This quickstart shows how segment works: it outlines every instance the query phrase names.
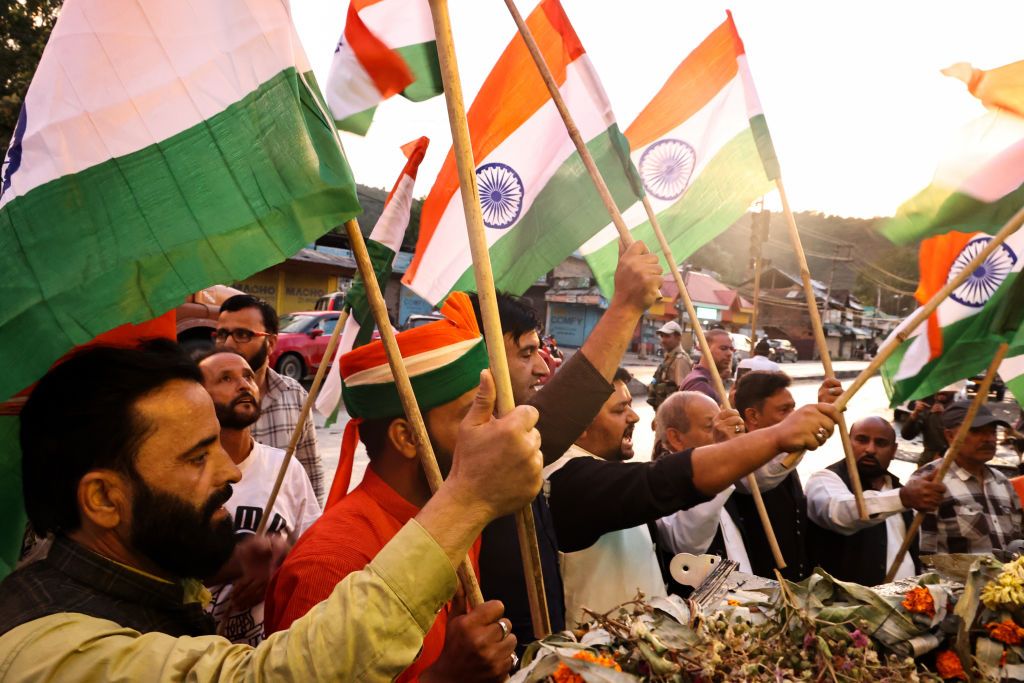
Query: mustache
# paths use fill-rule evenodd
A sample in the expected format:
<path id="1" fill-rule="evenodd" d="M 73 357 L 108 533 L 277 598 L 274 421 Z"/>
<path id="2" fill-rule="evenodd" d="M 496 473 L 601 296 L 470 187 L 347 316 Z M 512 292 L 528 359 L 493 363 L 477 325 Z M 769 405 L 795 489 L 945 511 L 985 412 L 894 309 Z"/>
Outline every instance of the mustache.
<path id="1" fill-rule="evenodd" d="M 256 403 L 256 399 L 254 394 L 248 391 L 244 391 L 231 402 L 230 406 L 234 407 L 239 404 L 245 402 L 251 402 Z"/>
<path id="2" fill-rule="evenodd" d="M 226 504 L 233 494 L 233 490 L 231 484 L 226 484 L 223 488 L 213 493 L 204 506 L 202 512 L 203 519 L 208 522 L 219 508 Z"/>

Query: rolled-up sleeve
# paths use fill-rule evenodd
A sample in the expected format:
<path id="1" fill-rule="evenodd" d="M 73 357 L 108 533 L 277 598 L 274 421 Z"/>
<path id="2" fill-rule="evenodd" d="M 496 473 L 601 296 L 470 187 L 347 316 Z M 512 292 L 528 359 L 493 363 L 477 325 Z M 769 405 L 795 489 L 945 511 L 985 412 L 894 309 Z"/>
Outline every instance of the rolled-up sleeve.
<path id="1" fill-rule="evenodd" d="M 432 627 L 439 609 L 455 594 L 456 574 L 446 554 L 418 523 L 410 520 L 365 570 L 351 574 L 337 585 L 329 597 L 286 630 L 273 635 L 255 648 L 234 644 L 218 636 L 176 638 L 162 633 L 141 634 L 110 621 L 73 613 L 60 613 L 26 623 L 0 637 L 0 680 L 26 682 L 123 680 L 276 681 L 391 681 L 410 665 L 420 651 L 425 633 Z"/>

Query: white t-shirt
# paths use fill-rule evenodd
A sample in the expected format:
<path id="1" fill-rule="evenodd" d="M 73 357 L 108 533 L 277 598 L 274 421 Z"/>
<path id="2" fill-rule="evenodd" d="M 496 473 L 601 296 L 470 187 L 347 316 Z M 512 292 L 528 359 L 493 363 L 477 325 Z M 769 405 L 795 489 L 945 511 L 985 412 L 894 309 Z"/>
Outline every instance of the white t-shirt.
<path id="1" fill-rule="evenodd" d="M 258 526 L 285 455 L 285 451 L 255 442 L 248 457 L 238 465 L 242 475 L 241 480 L 233 486 L 232 496 L 224 506 L 233 518 L 236 534 L 240 537 L 254 533 Z M 283 533 L 292 544 L 319 518 L 321 511 L 307 474 L 301 464 L 293 457 L 289 464 L 281 489 L 274 505 L 272 518 L 267 527 L 267 533 Z M 262 602 L 249 609 L 226 616 L 228 622 L 218 630 L 229 641 L 256 646 L 263 638 L 264 606 Z M 232 584 L 222 584 L 209 587 L 213 596 L 212 609 L 215 619 L 219 622 L 224 619 Z"/>

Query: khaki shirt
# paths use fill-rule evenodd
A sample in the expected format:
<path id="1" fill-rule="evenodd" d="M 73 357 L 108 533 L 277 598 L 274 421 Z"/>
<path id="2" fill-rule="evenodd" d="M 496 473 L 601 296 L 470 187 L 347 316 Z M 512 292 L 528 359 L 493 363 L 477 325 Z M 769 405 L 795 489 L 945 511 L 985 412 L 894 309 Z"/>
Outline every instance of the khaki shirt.
<path id="1" fill-rule="evenodd" d="M 336 586 L 331 595 L 285 631 L 274 634 L 256 647 L 234 644 L 219 636 L 175 637 L 155 632 L 143 634 L 110 621 L 75 613 L 58 613 L 26 623 L 0 636 L 0 681 L 18 682 L 121 681 L 391 681 L 410 665 L 420 650 L 425 633 L 431 628 L 440 609 L 454 595 L 457 574 L 442 549 L 415 520 L 409 521 L 364 570 L 350 575 Z"/>

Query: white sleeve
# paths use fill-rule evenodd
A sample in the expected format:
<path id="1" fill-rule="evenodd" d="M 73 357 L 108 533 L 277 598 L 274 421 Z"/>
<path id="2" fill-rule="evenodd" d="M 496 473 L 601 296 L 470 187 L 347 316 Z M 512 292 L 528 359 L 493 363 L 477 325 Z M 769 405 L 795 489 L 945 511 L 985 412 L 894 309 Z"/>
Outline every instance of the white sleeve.
<path id="1" fill-rule="evenodd" d="M 303 466 L 294 457 L 289 466 L 289 478 L 291 485 L 295 518 L 295 528 L 289 540 L 293 543 L 320 517 L 322 511 L 308 476 Z"/>
<path id="2" fill-rule="evenodd" d="M 656 521 L 660 540 L 664 547 L 674 554 L 685 552 L 697 555 L 705 553 L 710 546 L 717 532 L 721 517 L 723 507 L 736 487 L 730 486 L 709 501 L 687 509 L 679 511 Z"/>
<path id="3" fill-rule="evenodd" d="M 821 527 L 845 535 L 851 535 L 859 531 L 884 522 L 886 518 L 905 510 L 897 489 L 882 491 L 864 490 L 865 505 L 869 516 L 867 521 L 860 520 L 854 495 L 838 475 L 829 470 L 822 470 L 812 474 L 807 483 L 805 492 L 809 520 Z"/>
<path id="4" fill-rule="evenodd" d="M 781 484 L 789 475 L 794 469 L 785 467 L 783 460 L 790 454 L 782 453 L 776 456 L 770 461 L 753 472 L 753 474 L 758 486 L 762 492 L 772 490 Z M 749 494 L 750 492 L 746 482 L 746 476 L 735 483 L 742 492 Z"/>

